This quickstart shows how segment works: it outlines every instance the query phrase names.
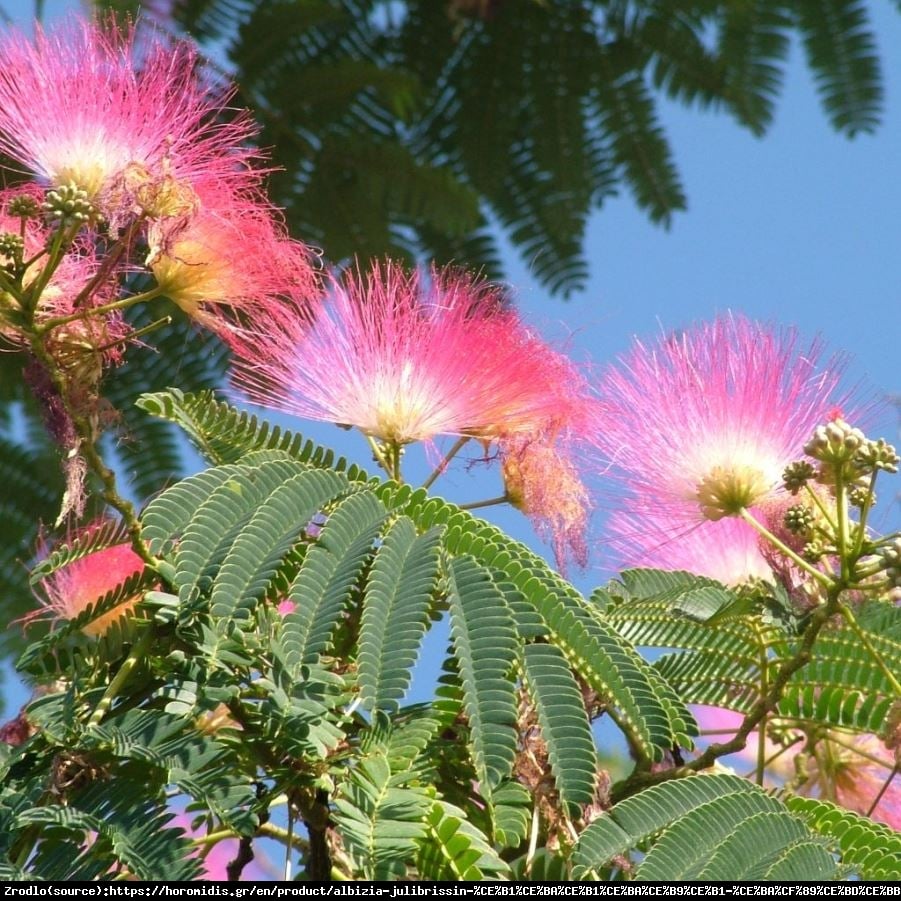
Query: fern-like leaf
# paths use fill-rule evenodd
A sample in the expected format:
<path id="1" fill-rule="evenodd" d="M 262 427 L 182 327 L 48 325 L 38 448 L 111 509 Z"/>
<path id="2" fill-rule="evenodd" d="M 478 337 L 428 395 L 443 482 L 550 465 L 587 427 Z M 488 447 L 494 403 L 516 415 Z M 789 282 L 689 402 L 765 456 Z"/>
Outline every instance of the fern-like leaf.
<path id="1" fill-rule="evenodd" d="M 574 815 L 578 806 L 590 803 L 594 798 L 597 773 L 597 758 L 593 739 L 581 694 L 564 655 L 558 648 L 547 644 L 531 644 L 524 648 L 523 665 L 531 696 L 535 699 L 542 737 L 547 745 L 552 770 L 561 799 Z"/>
<path id="2" fill-rule="evenodd" d="M 383 538 L 374 560 L 367 584 L 359 640 L 359 678 L 364 704 L 371 710 L 394 711 L 410 684 L 412 667 L 428 622 L 429 607 L 438 572 L 440 532 L 432 529 L 422 536 L 417 536 L 415 527 L 409 518 L 403 517 L 395 522 Z"/>
<path id="3" fill-rule="evenodd" d="M 315 545 L 309 549 L 287 595 L 295 609 L 284 618 L 282 637 L 291 667 L 299 667 L 301 663 L 314 661 L 327 647 L 344 608 L 361 578 L 364 567 L 374 552 L 374 544 L 387 512 L 376 496 L 366 490 L 352 495 L 332 511 Z"/>
<path id="4" fill-rule="evenodd" d="M 516 702 L 511 674 L 519 644 L 513 619 L 503 597 L 486 571 L 471 557 L 459 557 L 451 562 L 449 578 L 449 600 L 451 632 L 464 690 L 464 706 L 469 722 L 473 759 L 485 791 L 489 791 L 511 773 L 516 747 Z"/>

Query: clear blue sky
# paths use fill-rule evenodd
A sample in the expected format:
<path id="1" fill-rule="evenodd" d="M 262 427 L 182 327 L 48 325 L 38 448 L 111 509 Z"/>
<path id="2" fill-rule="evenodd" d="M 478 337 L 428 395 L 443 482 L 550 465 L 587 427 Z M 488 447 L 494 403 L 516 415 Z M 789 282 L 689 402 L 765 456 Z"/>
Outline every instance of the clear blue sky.
<path id="1" fill-rule="evenodd" d="M 509 281 L 516 287 L 524 316 L 558 334 L 572 334 L 576 352 L 600 364 L 628 348 L 632 335 L 652 336 L 731 309 L 764 320 L 795 325 L 808 337 L 821 333 L 829 348 L 851 354 L 850 377 L 864 380 L 876 394 L 901 394 L 898 360 L 901 330 L 901 14 L 888 0 L 875 0 L 870 5 L 884 69 L 886 96 L 883 123 L 875 135 L 846 140 L 833 132 L 821 110 L 799 46 L 794 46 L 774 125 L 763 139 L 756 139 L 726 116 L 666 103 L 660 108 L 689 200 L 689 211 L 676 217 L 670 232 L 652 226 L 627 194 L 608 202 L 591 220 L 587 243 L 592 275 L 587 290 L 566 303 L 549 297 L 530 277 L 528 262 L 508 251 Z M 439 483 L 454 500 L 469 500 L 499 493 L 495 474 L 456 473 Z M 332 427 L 295 422 L 290 425 L 366 463 L 365 445 Z M 539 549 L 526 522 L 517 512 L 494 509 L 489 518 Z M 884 488 L 878 525 L 898 529 L 901 509 Z M 587 589 L 607 578 L 601 552 L 594 567 L 574 580 Z M 888 407 L 877 425 L 890 440 L 899 436 L 896 410 Z M 34 4 L 23 0 L 0 3 L 13 16 L 29 18 Z M 46 9 L 50 18 L 76 5 L 70 0 L 47 0 Z M 594 532 L 603 535 L 603 515 L 598 515 Z"/>

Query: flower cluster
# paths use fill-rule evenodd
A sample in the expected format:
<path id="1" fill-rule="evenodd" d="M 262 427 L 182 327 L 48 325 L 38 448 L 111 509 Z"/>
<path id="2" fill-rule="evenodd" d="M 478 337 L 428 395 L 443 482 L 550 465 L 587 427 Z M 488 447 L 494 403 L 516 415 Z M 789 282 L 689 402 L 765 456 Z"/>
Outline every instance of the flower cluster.
<path id="1" fill-rule="evenodd" d="M 100 601 L 143 571 L 145 564 L 129 545 L 120 543 L 98 549 L 74 559 L 54 571 L 41 582 L 46 599 L 41 608 L 26 617 L 26 622 L 48 617 L 54 620 L 72 620 L 91 609 Z M 99 636 L 106 632 L 112 624 L 130 612 L 140 599 L 141 593 L 122 599 L 111 609 L 92 619 L 82 629 L 87 636 Z M 98 521 L 69 534 L 67 544 L 85 543 L 105 526 L 103 521 Z"/>
<path id="2" fill-rule="evenodd" d="M 122 362 L 128 344 L 172 320 L 167 316 L 140 330 L 128 325 L 125 309 L 167 295 L 190 319 L 220 334 L 239 327 L 244 319 L 289 296 L 301 304 L 319 292 L 311 251 L 288 237 L 281 218 L 261 189 L 266 172 L 249 143 L 257 129 L 248 115 L 227 110 L 233 92 L 205 84 L 193 44 L 159 39 L 107 20 L 89 21 L 73 18 L 48 32 L 37 25 L 33 41 L 10 29 L 0 41 L 0 150 L 16 164 L 16 180 L 25 172 L 28 180 L 0 193 L 0 340 L 26 355 L 26 377 L 42 405 L 50 432 L 63 448 L 68 489 L 59 520 L 83 510 L 84 445 L 95 443 L 109 419 L 99 389 L 105 370 Z"/>
<path id="3" fill-rule="evenodd" d="M 408 271 L 391 261 L 331 278 L 327 299 L 314 307 L 285 306 L 229 339 L 233 350 L 233 384 L 253 401 L 307 418 L 354 426 L 381 443 L 387 457 L 408 443 L 448 435 L 475 439 L 487 446 L 497 442 L 507 484 L 508 498 L 530 515 L 550 537 L 561 563 L 570 548 L 576 559 L 584 561 L 588 496 L 572 461 L 571 441 L 590 429 L 598 407 L 577 367 L 527 328 L 499 288 L 454 270 Z"/>
<path id="4" fill-rule="evenodd" d="M 785 497 L 783 470 L 796 458 L 815 428 L 852 400 L 840 387 L 842 365 L 839 359 L 823 360 L 820 345 L 802 346 L 794 330 L 778 331 L 739 316 L 727 315 L 649 346 L 638 342 L 630 354 L 608 368 L 599 383 L 605 412 L 597 440 L 614 476 L 619 476 L 624 496 L 611 530 L 625 564 L 691 570 L 732 583 L 770 574 L 769 561 L 751 524 L 735 519 L 750 510 L 769 523 L 781 521 Z"/>

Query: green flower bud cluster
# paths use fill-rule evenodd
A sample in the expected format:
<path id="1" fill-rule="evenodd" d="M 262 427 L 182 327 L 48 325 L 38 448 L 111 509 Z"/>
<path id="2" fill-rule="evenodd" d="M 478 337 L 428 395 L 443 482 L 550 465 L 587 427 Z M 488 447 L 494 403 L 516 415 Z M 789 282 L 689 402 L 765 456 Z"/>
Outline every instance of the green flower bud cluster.
<path id="1" fill-rule="evenodd" d="M 854 457 L 854 463 L 861 471 L 869 473 L 878 470 L 897 474 L 900 458 L 894 447 L 881 438 L 877 440 L 868 440 L 857 452 Z"/>
<path id="2" fill-rule="evenodd" d="M 86 192 L 75 185 L 71 184 L 48 191 L 45 201 L 42 205 L 42 209 L 55 219 L 59 219 L 64 224 L 79 222 L 84 223 L 94 221 L 99 218 L 97 209 L 90 201 Z"/>
<path id="3" fill-rule="evenodd" d="M 812 563 L 817 563 L 826 553 L 826 546 L 820 539 L 811 539 L 804 547 L 802 551 L 803 558 Z"/>
<path id="4" fill-rule="evenodd" d="M 810 535 L 815 524 L 816 520 L 815 512 L 810 508 L 803 504 L 799 504 L 788 508 L 784 513 L 783 522 L 786 529 L 793 534 L 801 536 L 806 536 Z"/>
<path id="5" fill-rule="evenodd" d="M 0 234 L 0 265 L 7 269 L 12 270 L 22 262 L 24 251 L 24 241 L 20 236 L 13 233 L 4 232 Z M 2 258 L 6 258 L 5 262 Z"/>
<path id="6" fill-rule="evenodd" d="M 783 470 L 783 481 L 786 488 L 792 495 L 797 495 L 800 490 L 804 488 L 808 481 L 814 477 L 815 473 L 815 469 L 812 464 L 804 460 L 800 460 L 790 464 Z"/>
<path id="7" fill-rule="evenodd" d="M 40 211 L 40 206 L 37 200 L 32 196 L 28 194 L 22 194 L 9 201 L 7 205 L 8 216 L 26 219 L 36 218 Z"/>
<path id="8" fill-rule="evenodd" d="M 901 588 L 901 536 L 895 538 L 889 543 L 877 548 L 875 552 L 877 557 L 881 558 L 882 568 L 886 571 L 891 588 Z"/>

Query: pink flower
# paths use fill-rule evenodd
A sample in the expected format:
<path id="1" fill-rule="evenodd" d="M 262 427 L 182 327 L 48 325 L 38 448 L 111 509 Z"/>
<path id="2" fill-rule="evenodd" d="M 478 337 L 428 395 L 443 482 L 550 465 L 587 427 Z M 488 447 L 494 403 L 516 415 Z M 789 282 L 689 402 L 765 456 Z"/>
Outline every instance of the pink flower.
<path id="1" fill-rule="evenodd" d="M 42 583 L 47 599 L 42 608 L 25 617 L 26 622 L 49 615 L 52 619 L 72 620 L 133 576 L 143 571 L 144 563 L 128 544 L 118 544 L 88 554 L 65 565 L 45 578 Z M 140 593 L 124 601 L 113 609 L 87 624 L 83 630 L 87 635 L 98 636 L 104 633 L 110 625 L 132 609 L 141 598 Z M 76 533 L 78 538 L 100 528 L 102 523 L 98 521 Z"/>
<path id="2" fill-rule="evenodd" d="M 197 185 L 197 211 L 182 221 L 162 220 L 151 225 L 148 234 L 151 249 L 148 265 L 167 296 L 186 313 L 216 331 L 231 327 L 225 314 L 239 312 L 251 323 L 264 315 L 266 306 L 278 302 L 278 296 L 291 296 L 302 302 L 312 299 L 319 292 L 317 276 L 311 264 L 311 253 L 305 245 L 288 238 L 273 208 L 254 192 L 236 192 L 218 183 L 204 182 Z"/>
<path id="3" fill-rule="evenodd" d="M 47 33 L 37 25 L 33 42 L 14 30 L 0 41 L 0 149 L 52 187 L 73 184 L 85 191 L 103 213 L 115 221 L 135 210 L 154 216 L 182 214 L 193 206 L 192 187 L 200 178 L 224 179 L 240 183 L 257 183 L 260 175 L 246 166 L 254 153 L 244 143 L 255 131 L 248 118 L 239 116 L 226 125 L 214 122 L 229 97 L 209 98 L 195 78 L 196 52 L 187 42 L 169 46 L 155 40 L 140 55 L 136 49 L 134 29 L 120 30 L 110 21 L 101 25 L 74 19 Z"/>
<path id="4" fill-rule="evenodd" d="M 605 408 L 598 434 L 599 446 L 625 487 L 624 512 L 615 525 L 623 559 L 627 565 L 664 566 L 687 565 L 703 536 L 733 542 L 730 556 L 745 557 L 745 570 L 760 572 L 760 563 L 750 551 L 750 537 L 740 528 L 723 527 L 722 520 L 782 496 L 780 487 L 784 466 L 802 455 L 804 443 L 835 406 L 848 400 L 839 390 L 842 365 L 834 358 L 819 366 L 820 344 L 802 348 L 794 330 L 777 331 L 739 316 L 727 315 L 648 347 L 638 342 L 632 352 L 606 370 L 599 388 Z M 675 547 L 696 529 L 695 538 L 681 550 Z"/>
<path id="5" fill-rule="evenodd" d="M 828 733 L 825 737 L 814 746 L 813 753 L 807 762 L 807 780 L 800 788 L 801 793 L 830 800 L 850 810 L 866 815 L 895 829 L 901 829 L 901 780 L 897 775 L 888 782 L 896 763 L 895 758 L 878 737 L 870 734 L 850 735 L 843 733 Z M 878 797 L 878 804 L 872 808 Z"/>
<path id="6" fill-rule="evenodd" d="M 115 281 L 109 280 L 88 298 L 84 298 L 78 310 L 75 303 L 83 289 L 98 271 L 99 266 L 95 248 L 90 240 L 78 238 L 70 251 L 63 256 L 37 300 L 35 320 L 42 322 L 51 318 L 64 317 L 111 300 Z M 115 363 L 121 360 L 123 348 L 121 341 L 128 332 L 127 325 L 119 313 L 109 313 L 103 316 L 90 316 L 64 325 L 54 331 L 48 342 L 48 348 L 63 368 L 69 368 L 102 347 L 100 355 L 104 362 Z M 43 195 L 35 186 L 0 191 L 0 235 L 8 238 L 21 237 L 21 251 L 18 259 L 0 249 L 0 264 L 9 267 L 38 256 L 52 238 L 52 230 L 35 218 L 26 219 L 10 214 L 10 204 L 26 197 L 38 205 Z M 16 348 L 22 346 L 26 341 L 14 326 L 15 316 L 9 317 L 4 324 L 4 310 L 19 311 L 19 304 L 13 295 L 0 292 L 0 336 Z M 28 267 L 22 278 L 23 288 L 30 289 L 42 272 L 39 261 Z"/>
<path id="7" fill-rule="evenodd" d="M 588 397 L 575 366 L 529 331 L 507 305 L 500 289 L 451 271 L 433 271 L 428 282 L 418 271 L 407 275 L 397 263 L 375 264 L 370 273 L 348 272 L 342 280 L 334 279 L 330 298 L 316 309 L 312 323 L 308 308 L 292 310 L 234 344 L 233 381 L 252 401 L 307 418 L 356 426 L 368 435 L 402 444 L 445 434 L 466 435 L 488 440 L 511 435 L 555 434 L 587 419 Z"/>
<path id="8" fill-rule="evenodd" d="M 756 579 L 773 581 L 773 571 L 761 548 L 759 534 L 745 522 L 732 518 L 697 523 L 689 527 L 687 531 L 675 534 L 669 518 L 664 515 L 656 516 L 651 512 L 635 514 L 627 510 L 617 510 L 609 520 L 606 533 L 627 560 L 629 566 L 655 568 L 673 571 L 682 570 L 715 579 L 726 585 L 736 585 Z"/>
<path id="9" fill-rule="evenodd" d="M 770 724 L 784 735 L 785 743 L 780 744 L 766 737 L 765 752 L 767 781 L 777 785 L 788 784 L 799 794 L 829 800 L 852 811 L 866 815 L 895 829 L 901 828 L 901 778 L 889 779 L 896 761 L 892 753 L 879 738 L 871 734 L 853 734 L 831 730 L 824 731 L 813 741 L 790 721 L 776 718 Z M 693 708 L 697 721 L 712 742 L 725 742 L 738 730 L 743 718 L 740 714 L 720 708 L 702 706 Z M 736 755 L 750 768 L 756 765 L 758 734 L 755 730 L 749 737 L 744 749 Z"/>

